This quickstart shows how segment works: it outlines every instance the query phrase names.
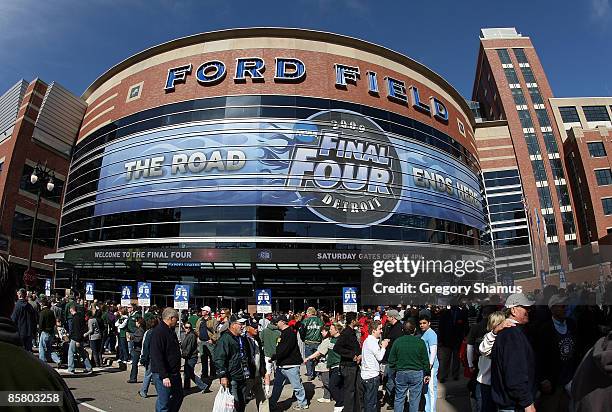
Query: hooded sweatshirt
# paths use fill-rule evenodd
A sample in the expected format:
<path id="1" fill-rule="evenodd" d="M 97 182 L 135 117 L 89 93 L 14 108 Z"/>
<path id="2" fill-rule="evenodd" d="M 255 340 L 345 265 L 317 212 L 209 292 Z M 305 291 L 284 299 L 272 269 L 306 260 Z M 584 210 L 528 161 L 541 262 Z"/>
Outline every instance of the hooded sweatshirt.
<path id="1" fill-rule="evenodd" d="M 608 411 L 612 402 L 612 331 L 607 336 L 603 337 L 597 341 L 581 362 L 572 381 L 571 393 L 575 406 L 576 412 L 598 412 Z"/>
<path id="2" fill-rule="evenodd" d="M 269 358 L 276 353 L 276 347 L 281 333 L 277 326 L 271 323 L 269 323 L 265 329 L 260 333 L 260 338 L 263 343 L 264 355 Z"/>

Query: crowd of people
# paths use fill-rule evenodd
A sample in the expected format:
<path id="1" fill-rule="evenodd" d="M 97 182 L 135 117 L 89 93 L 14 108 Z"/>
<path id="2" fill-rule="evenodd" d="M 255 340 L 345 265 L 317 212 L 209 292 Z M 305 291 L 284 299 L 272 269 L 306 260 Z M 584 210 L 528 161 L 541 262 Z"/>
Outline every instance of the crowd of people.
<path id="1" fill-rule="evenodd" d="M 595 305 L 590 294 L 579 288 L 563 290 L 550 286 L 534 296 L 513 293 L 504 300 L 495 295 L 479 303 L 464 297 L 446 306 L 427 305 L 369 308 L 365 311 L 333 314 L 310 306 L 304 313 L 289 312 L 260 315 L 226 309 L 213 310 L 208 306 L 180 312 L 172 308 L 121 306 L 112 302 L 84 301 L 72 295 L 64 298 L 40 296 L 21 289 L 9 314 L 7 303 L 0 324 L 0 345 L 8 341 L 3 332 L 13 327 L 10 342 L 28 352 L 37 347 L 40 360 L 75 374 L 78 366 L 85 374 L 115 366 L 126 371 L 127 382 L 136 385 L 138 396 L 147 397 L 152 383 L 157 394 L 156 410 L 178 411 L 193 381 L 198 392 L 208 393 L 215 379 L 232 393 L 236 412 L 244 411 L 246 404 L 252 401 L 260 408 L 278 409 L 284 385 L 289 384 L 296 400 L 293 410 L 309 409 L 309 402 L 303 380 L 320 379 L 324 394 L 316 402 L 330 405 L 334 412 L 378 411 L 382 409 L 398 411 L 433 411 L 437 409 L 438 383 L 466 378 L 473 411 L 606 411 L 612 404 L 612 313 L 609 306 Z M 144 370 L 143 382 L 137 382 L 139 366 Z M 55 387 L 67 389 L 54 374 Z M 201 374 L 195 374 L 198 361 L 201 365 Z"/>

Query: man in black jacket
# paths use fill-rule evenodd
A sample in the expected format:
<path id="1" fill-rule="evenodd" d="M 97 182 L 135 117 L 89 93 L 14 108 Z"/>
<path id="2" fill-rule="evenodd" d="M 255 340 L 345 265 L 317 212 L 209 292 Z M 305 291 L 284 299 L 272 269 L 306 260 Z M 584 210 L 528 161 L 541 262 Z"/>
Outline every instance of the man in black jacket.
<path id="1" fill-rule="evenodd" d="M 385 365 L 383 383 L 385 390 L 385 395 L 384 400 L 389 405 L 389 409 L 392 410 L 394 405 L 395 387 L 395 370 L 388 365 L 388 360 L 391 349 L 395 340 L 403 336 L 402 324 L 400 315 L 397 310 L 389 310 L 387 313 L 387 322 L 383 331 L 383 339 L 388 339 L 389 343 L 387 347 L 381 363 Z"/>
<path id="2" fill-rule="evenodd" d="M 247 379 L 249 379 L 252 369 L 250 347 L 246 337 L 242 336 L 244 319 L 235 319 L 229 323 L 228 329 L 224 331 L 214 349 L 213 355 L 216 368 L 220 383 L 224 388 L 229 388 L 234 398 L 236 412 L 243 412 L 246 406 L 247 388 Z"/>
<path id="3" fill-rule="evenodd" d="M 22 342 L 23 347 L 27 352 L 32 352 L 32 341 L 36 332 L 38 316 L 36 310 L 28 302 L 26 298 L 27 295 L 25 289 L 20 289 L 17 294 L 18 298 L 11 316 L 12 321 L 17 325 L 19 336 Z"/>
<path id="4" fill-rule="evenodd" d="M 362 387 L 359 370 L 359 365 L 361 361 L 361 348 L 354 329 L 358 324 L 357 314 L 353 312 L 346 313 L 346 326 L 340 335 L 334 346 L 334 351 L 341 356 L 340 367 L 343 380 L 344 398 L 344 412 L 361 412 Z"/>
<path id="5" fill-rule="evenodd" d="M 92 373 L 92 367 L 87 353 L 83 347 L 84 335 L 88 329 L 85 322 L 84 316 L 82 313 L 78 312 L 76 306 L 72 306 L 69 310 L 72 317 L 72 328 L 69 334 L 70 341 L 68 355 L 68 372 L 75 374 L 74 355 L 77 352 L 84 362 L 85 369 L 85 373 Z"/>
<path id="6" fill-rule="evenodd" d="M 191 323 L 187 322 L 184 326 L 185 334 L 181 343 L 181 355 L 185 362 L 184 365 L 184 373 L 183 382 L 185 390 L 190 390 L 190 384 L 192 379 L 198 387 L 203 393 L 207 391 L 208 387 L 202 380 L 202 379 L 195 374 L 195 368 L 198 358 L 198 349 L 197 338 L 193 330 Z"/>
<path id="7" fill-rule="evenodd" d="M 534 355 L 531 345 L 521 326 L 503 329 L 496 337 L 491 356 L 491 392 L 492 400 L 498 405 L 498 411 L 508 411 L 523 410 L 527 412 L 535 412 L 534 401 L 536 390 L 535 380 Z M 528 308 L 535 303 L 521 293 L 511 295 L 507 298 L 505 311 L 507 319 L 518 325 L 526 325 L 529 321 Z"/>
<path id="8" fill-rule="evenodd" d="M 162 314 L 162 321 L 151 332 L 151 338 L 149 352 L 151 368 L 154 382 L 158 396 L 156 406 L 156 411 L 167 411 L 171 412 L 179 410 L 183 400 L 183 391 L 180 373 L 181 359 L 180 347 L 177 336 L 175 332 L 175 328 L 179 318 L 178 312 L 172 308 L 165 308 Z"/>
<path id="9" fill-rule="evenodd" d="M 308 409 L 308 404 L 305 391 L 300 376 L 300 365 L 304 362 L 298 346 L 296 334 L 288 324 L 288 318 L 283 315 L 273 320 L 281 332 L 276 349 L 276 353 L 271 358 L 272 361 L 276 361 L 277 367 L 275 373 L 274 384 L 272 394 L 269 401 L 270 409 L 275 409 L 285 383 L 289 381 L 293 389 L 295 395 L 298 401 L 298 405 L 294 408 L 295 410 Z"/>

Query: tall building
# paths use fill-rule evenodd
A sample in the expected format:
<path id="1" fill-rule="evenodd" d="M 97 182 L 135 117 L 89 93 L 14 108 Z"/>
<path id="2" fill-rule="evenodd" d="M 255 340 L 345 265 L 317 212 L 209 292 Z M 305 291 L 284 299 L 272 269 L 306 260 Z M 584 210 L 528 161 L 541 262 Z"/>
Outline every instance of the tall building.
<path id="1" fill-rule="evenodd" d="M 586 245 L 595 242 L 612 233 L 612 119 L 612 97 L 588 97 L 586 98 L 554 98 L 550 100 L 557 124 L 564 142 L 565 160 L 569 174 L 574 199 L 574 203 L 577 207 L 575 212 L 580 235 L 580 243 Z"/>
<path id="2" fill-rule="evenodd" d="M 68 171 L 71 151 L 86 107 L 85 102 L 56 83 L 47 84 L 38 78 L 31 82 L 19 81 L 0 97 L 0 198 L 1 202 L 0 223 L 0 252 L 8 259 L 11 271 L 21 280 L 29 264 L 37 276 L 38 282 L 33 276 L 28 278 L 42 290 L 42 278 L 51 279 L 54 273 L 53 261 L 45 260 L 44 255 L 55 252 L 64 184 Z M 31 176 L 34 172 L 38 178 L 34 183 Z M 31 233 L 35 221 L 36 225 L 33 238 Z"/>
<path id="3" fill-rule="evenodd" d="M 510 136 L 499 142 L 500 147 L 479 145 L 479 156 L 483 164 L 485 183 L 502 176 L 509 181 L 499 186 L 495 179 L 496 189 L 505 193 L 494 198 L 488 195 L 489 209 L 492 205 L 509 214 L 498 220 L 492 213 L 493 241 L 496 249 L 514 245 L 531 245 L 535 273 L 553 273 L 562 268 L 568 269 L 568 261 L 565 246 L 577 244 L 577 235 L 571 191 L 566 178 L 567 174 L 563 160 L 563 147 L 559 132 L 551 120 L 554 116 L 549 101 L 553 94 L 537 54 L 530 39 L 520 34 L 513 28 L 481 29 L 479 52 L 472 99 L 480 104 L 483 119 L 491 121 L 506 120 Z M 527 276 L 526 271 L 518 276 Z"/>

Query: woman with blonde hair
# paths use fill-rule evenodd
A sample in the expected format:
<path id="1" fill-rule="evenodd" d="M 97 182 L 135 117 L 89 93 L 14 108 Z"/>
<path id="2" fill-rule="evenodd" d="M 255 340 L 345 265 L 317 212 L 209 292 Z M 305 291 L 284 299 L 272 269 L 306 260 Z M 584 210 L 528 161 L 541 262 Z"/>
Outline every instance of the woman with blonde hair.
<path id="1" fill-rule="evenodd" d="M 476 396 L 479 412 L 496 412 L 497 408 L 491 397 L 491 353 L 497 334 L 505 328 L 515 326 L 515 323 L 507 320 L 503 311 L 497 311 L 489 315 L 487 325 L 488 332 L 484 337 L 479 347 L 480 356 L 478 362 L 478 374 L 476 380 Z"/>

